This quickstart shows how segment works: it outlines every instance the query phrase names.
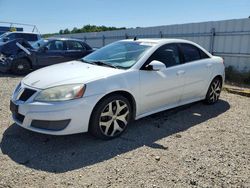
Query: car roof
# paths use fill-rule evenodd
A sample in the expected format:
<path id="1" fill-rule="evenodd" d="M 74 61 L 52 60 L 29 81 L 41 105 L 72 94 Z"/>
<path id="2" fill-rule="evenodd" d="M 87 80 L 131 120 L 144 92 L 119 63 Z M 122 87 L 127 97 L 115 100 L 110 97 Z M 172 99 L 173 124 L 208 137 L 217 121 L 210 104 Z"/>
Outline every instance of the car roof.
<path id="1" fill-rule="evenodd" d="M 41 35 L 39 33 L 29 32 L 17 31 L 9 32 L 11 31 L 5 33 L 9 34 L 12 33 L 17 33 L 28 34 Z"/>
<path id="2" fill-rule="evenodd" d="M 135 39 L 137 40 L 131 39 L 126 39 L 121 41 L 136 42 L 147 43 L 151 43 L 151 45 L 158 47 L 165 44 L 172 43 L 185 43 L 193 45 L 197 47 L 207 54 L 207 55 L 211 57 L 213 55 L 211 54 L 205 49 L 201 46 L 200 45 L 188 40 L 183 39 L 169 38 L 143 38 L 141 39 Z"/>
<path id="3" fill-rule="evenodd" d="M 172 43 L 194 43 L 192 42 L 187 40 L 174 38 L 163 38 L 165 39 L 161 38 L 141 38 L 140 40 L 140 38 L 135 40 L 133 39 L 126 39 L 121 41 L 128 41 L 132 42 L 133 41 L 138 42 L 153 43 L 157 44 Z"/>
<path id="4" fill-rule="evenodd" d="M 51 38 L 47 38 L 47 40 L 56 40 L 69 41 L 67 40 L 76 41 L 83 42 L 83 40 L 74 38 L 68 38 L 54 37 L 49 37 Z"/>

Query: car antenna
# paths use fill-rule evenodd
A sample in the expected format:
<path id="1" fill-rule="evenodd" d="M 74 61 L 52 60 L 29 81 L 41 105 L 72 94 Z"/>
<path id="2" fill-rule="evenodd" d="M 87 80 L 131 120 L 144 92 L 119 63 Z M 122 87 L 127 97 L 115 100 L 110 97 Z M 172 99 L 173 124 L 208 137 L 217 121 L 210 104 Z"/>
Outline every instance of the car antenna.
<path id="1" fill-rule="evenodd" d="M 137 40 L 137 36 L 135 36 L 134 39 L 135 42 Z"/>

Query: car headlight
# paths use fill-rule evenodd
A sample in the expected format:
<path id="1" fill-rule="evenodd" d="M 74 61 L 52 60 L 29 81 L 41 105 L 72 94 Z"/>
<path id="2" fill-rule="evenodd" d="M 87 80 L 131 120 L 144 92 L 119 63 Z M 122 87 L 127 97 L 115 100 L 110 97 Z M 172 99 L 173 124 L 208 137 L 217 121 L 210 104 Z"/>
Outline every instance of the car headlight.
<path id="1" fill-rule="evenodd" d="M 85 92 L 86 86 L 82 84 L 69 84 L 71 85 L 66 85 L 58 86 L 50 88 L 43 90 L 36 96 L 34 100 L 36 101 L 45 102 L 49 102 L 64 101 L 76 99 L 81 98 Z"/>

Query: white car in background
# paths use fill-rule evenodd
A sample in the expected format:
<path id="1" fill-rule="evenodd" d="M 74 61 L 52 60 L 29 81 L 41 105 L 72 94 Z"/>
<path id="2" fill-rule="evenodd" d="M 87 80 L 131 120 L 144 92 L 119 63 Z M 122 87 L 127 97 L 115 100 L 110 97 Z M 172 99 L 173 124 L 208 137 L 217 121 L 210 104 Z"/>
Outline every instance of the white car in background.
<path id="1" fill-rule="evenodd" d="M 133 40 L 124 40 L 113 43 L 100 49 L 78 61 L 73 61 L 44 68 L 27 75 L 16 88 L 12 97 L 10 107 L 15 122 L 22 127 L 40 133 L 55 135 L 64 135 L 90 131 L 93 135 L 103 139 L 109 139 L 119 136 L 127 127 L 132 120 L 136 120 L 154 113 L 189 103 L 202 100 L 209 104 L 212 104 L 218 101 L 224 79 L 224 66 L 222 58 L 214 56 L 198 45 L 189 41 L 177 39 L 135 39 Z"/>

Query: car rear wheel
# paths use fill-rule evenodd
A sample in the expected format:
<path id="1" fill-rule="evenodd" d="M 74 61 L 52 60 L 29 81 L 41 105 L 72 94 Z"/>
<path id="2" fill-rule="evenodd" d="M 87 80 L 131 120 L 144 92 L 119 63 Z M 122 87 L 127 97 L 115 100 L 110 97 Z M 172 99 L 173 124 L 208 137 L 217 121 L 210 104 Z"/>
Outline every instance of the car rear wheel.
<path id="1" fill-rule="evenodd" d="M 104 139 L 111 139 L 116 137 L 123 133 L 126 129 L 132 118 L 132 113 L 131 106 L 129 102 L 125 97 L 117 95 L 113 95 L 115 96 L 110 96 L 100 101 L 94 109 L 91 117 L 89 130 L 91 134 L 99 138 Z"/>
<path id="2" fill-rule="evenodd" d="M 14 61 L 13 64 L 12 69 L 11 69 L 13 73 L 19 75 L 23 75 L 29 73 L 30 69 L 31 68 L 29 63 L 28 60 L 24 59 L 18 59 Z"/>
<path id="3" fill-rule="evenodd" d="M 222 82 L 220 78 L 216 77 L 215 80 L 214 78 L 210 85 L 208 91 L 206 95 L 205 102 L 208 104 L 212 104 L 216 103 L 219 99 L 220 94 L 221 92 L 222 86 Z"/>

